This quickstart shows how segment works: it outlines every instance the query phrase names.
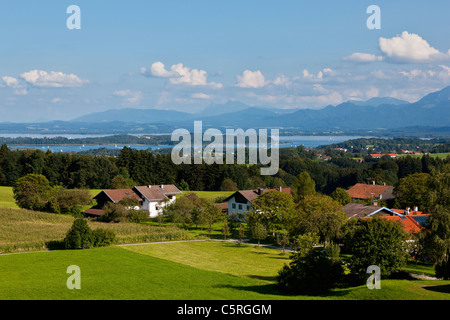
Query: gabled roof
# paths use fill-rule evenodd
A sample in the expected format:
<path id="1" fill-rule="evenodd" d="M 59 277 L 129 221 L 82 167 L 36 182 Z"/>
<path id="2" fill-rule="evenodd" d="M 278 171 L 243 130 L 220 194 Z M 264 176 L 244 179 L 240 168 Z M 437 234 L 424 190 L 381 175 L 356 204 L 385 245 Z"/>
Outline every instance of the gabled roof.
<path id="1" fill-rule="evenodd" d="M 289 194 L 291 194 L 291 189 L 289 188 L 281 188 L 281 191 L 278 187 L 278 189 L 261 189 L 245 190 L 241 190 L 237 191 L 224 200 L 224 201 L 228 201 L 230 199 L 234 197 L 241 197 L 251 203 L 253 200 L 257 198 L 264 193 L 271 191 L 280 191 Z"/>
<path id="2" fill-rule="evenodd" d="M 156 201 L 161 201 L 167 198 L 163 191 L 160 187 L 142 186 L 135 186 L 134 188 L 141 196 L 146 198 L 149 202 Z"/>
<path id="3" fill-rule="evenodd" d="M 83 213 L 87 214 L 85 215 L 94 216 L 100 216 L 104 215 L 104 210 L 100 209 L 90 208 L 86 210 Z"/>
<path id="4" fill-rule="evenodd" d="M 350 196 L 355 199 L 368 199 L 374 197 L 379 197 L 383 193 L 383 199 L 388 199 L 392 198 L 393 186 L 378 185 L 370 184 L 366 184 L 358 183 L 353 186 L 347 191 Z"/>
<path id="5" fill-rule="evenodd" d="M 156 201 L 161 201 L 169 197 L 166 196 L 178 195 L 176 194 L 182 194 L 182 192 L 174 185 L 150 185 L 148 186 L 135 186 L 134 188 L 141 196 L 146 198 L 147 200 L 151 202 Z"/>
<path id="6" fill-rule="evenodd" d="M 343 211 L 348 215 L 349 219 L 354 218 L 359 218 L 372 216 L 377 214 L 380 215 L 401 215 L 391 209 L 385 207 L 381 207 L 373 205 L 367 205 L 359 203 L 349 203 L 343 206 Z"/>
<path id="7" fill-rule="evenodd" d="M 133 189 L 112 189 L 110 190 L 104 190 L 94 197 L 94 199 L 98 197 L 103 193 L 107 195 L 107 196 L 112 202 L 117 203 L 121 200 L 125 198 L 133 198 L 141 202 L 141 198 L 137 195 Z"/>
<path id="8" fill-rule="evenodd" d="M 367 216 L 372 213 L 380 209 L 380 207 L 373 205 L 367 205 L 359 203 L 353 202 L 347 204 L 343 206 L 343 211 L 348 215 L 349 219 L 354 218 L 359 218 Z"/>
<path id="9" fill-rule="evenodd" d="M 182 194 L 182 192 L 174 185 L 162 185 L 161 184 L 160 189 L 161 187 L 165 195 L 171 195 Z M 156 186 L 152 186 L 152 188 L 154 187 L 158 187 Z"/>

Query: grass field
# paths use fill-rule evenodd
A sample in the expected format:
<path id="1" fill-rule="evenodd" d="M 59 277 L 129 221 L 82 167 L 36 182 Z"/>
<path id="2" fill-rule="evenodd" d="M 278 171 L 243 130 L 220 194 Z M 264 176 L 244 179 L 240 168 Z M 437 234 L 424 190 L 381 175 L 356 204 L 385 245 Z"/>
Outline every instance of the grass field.
<path id="1" fill-rule="evenodd" d="M 0 253 L 11 252 L 44 250 L 49 248 L 53 242 L 62 241 L 70 228 L 74 220 L 73 216 L 58 214 L 46 213 L 14 208 L 0 208 Z M 191 239 L 194 237 L 188 231 L 172 226 L 164 226 L 160 227 L 156 226 L 125 223 L 105 223 L 90 221 L 89 226 L 93 229 L 100 228 L 112 230 L 116 235 L 117 243 L 134 243 L 172 240 Z"/>
<path id="2" fill-rule="evenodd" d="M 13 195 L 12 187 L 0 186 L 0 207 L 9 207 L 16 208 L 18 207 L 15 202 Z"/>
<path id="3" fill-rule="evenodd" d="M 112 299 L 159 300 L 244 300 L 287 299 L 378 300 L 450 300 L 450 281 L 382 280 L 382 290 L 368 290 L 365 285 L 349 288 L 337 289 L 324 296 L 294 296 L 280 291 L 275 285 L 275 277 L 284 264 L 289 262 L 289 255 L 281 255 L 281 250 L 217 241 L 161 242 L 167 240 L 198 239 L 200 233 L 180 229 L 173 226 L 142 225 L 125 223 L 111 224 L 95 222 L 88 222 L 92 230 L 99 227 L 113 229 L 121 246 L 83 250 L 54 250 L 42 252 L 23 252 L 28 251 L 47 250 L 50 241 L 61 241 L 72 224 L 74 218 L 68 215 L 44 213 L 14 208 L 11 188 L 2 187 L 0 191 L 0 198 L 9 208 L 0 208 L 0 253 L 15 252 L 11 254 L 0 254 L 0 299 L 29 300 L 39 299 L 44 300 L 107 300 Z M 65 272 L 70 264 L 81 267 L 81 290 L 69 290 L 65 284 L 69 275 Z M 429 265 L 411 263 L 406 267 L 405 271 L 434 276 L 434 269 Z M 221 192 L 211 193 L 202 193 L 198 196 L 209 195 L 213 198 L 225 195 Z M 122 245 L 129 243 L 154 242 L 158 243 L 131 245 Z M 213 231 L 219 235 L 221 230 Z"/>
<path id="4" fill-rule="evenodd" d="M 444 159 L 450 156 L 450 153 L 429 153 L 429 156 L 433 158 L 439 158 Z M 422 158 L 423 155 L 417 155 L 401 154 L 400 157 L 407 156 Z"/>
<path id="5" fill-rule="evenodd" d="M 215 241 L 204 241 L 200 242 L 147 244 L 141 246 L 113 247 L 71 251 L 67 250 L 6 255 L 0 255 L 0 299 L 31 300 L 38 299 L 67 300 L 71 299 L 82 300 L 136 299 L 155 300 L 159 299 L 170 300 L 239 300 L 294 299 L 373 300 L 415 300 L 443 300 L 450 299 L 450 281 L 388 280 L 381 280 L 381 290 L 370 290 L 363 286 L 333 290 L 329 294 L 320 296 L 294 295 L 286 294 L 278 290 L 273 280 L 278 271 L 287 260 L 287 256 L 281 256 L 279 250 L 246 246 Z M 78 265 L 81 271 L 81 290 L 69 290 L 65 284 L 69 276 L 66 272 L 69 265 Z"/>
<path id="6" fill-rule="evenodd" d="M 234 191 L 183 191 L 183 194 L 195 193 L 198 197 L 203 198 L 209 199 L 209 200 L 213 201 L 219 198 L 222 198 L 227 197 L 234 193 Z"/>

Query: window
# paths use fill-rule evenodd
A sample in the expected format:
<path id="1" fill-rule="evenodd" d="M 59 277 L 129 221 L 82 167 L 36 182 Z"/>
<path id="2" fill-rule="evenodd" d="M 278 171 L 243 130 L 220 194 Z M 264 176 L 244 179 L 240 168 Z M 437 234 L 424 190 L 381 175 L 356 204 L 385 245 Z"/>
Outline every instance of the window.
<path id="1" fill-rule="evenodd" d="M 234 202 L 232 205 L 233 210 L 234 209 L 236 208 L 236 204 Z"/>
<path id="2" fill-rule="evenodd" d="M 243 205 L 239 204 L 239 209 L 242 210 L 242 206 Z"/>

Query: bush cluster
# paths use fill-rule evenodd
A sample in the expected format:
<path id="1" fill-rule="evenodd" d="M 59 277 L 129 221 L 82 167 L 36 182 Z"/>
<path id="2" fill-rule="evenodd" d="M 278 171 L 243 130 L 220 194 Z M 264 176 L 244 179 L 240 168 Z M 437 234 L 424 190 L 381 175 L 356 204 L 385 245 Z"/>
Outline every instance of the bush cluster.
<path id="1" fill-rule="evenodd" d="M 84 218 L 77 218 L 73 223 L 71 228 L 66 235 L 64 239 L 64 247 L 67 249 L 86 249 L 94 247 L 98 247 L 111 245 L 115 239 L 115 235 L 113 231 L 104 229 L 98 229 L 92 230 L 89 226 L 87 222 Z"/>

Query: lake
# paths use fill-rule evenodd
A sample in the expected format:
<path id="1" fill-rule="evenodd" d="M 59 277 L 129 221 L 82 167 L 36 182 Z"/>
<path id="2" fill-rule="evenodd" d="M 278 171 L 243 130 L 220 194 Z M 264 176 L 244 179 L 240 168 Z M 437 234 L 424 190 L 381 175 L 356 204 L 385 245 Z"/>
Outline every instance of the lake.
<path id="1" fill-rule="evenodd" d="M 49 150 L 53 152 L 78 152 L 101 148 L 116 149 L 122 149 L 123 147 L 127 147 L 139 150 L 143 150 L 150 149 L 154 150 L 170 148 L 174 146 L 168 145 L 159 145 L 155 146 L 149 145 L 141 145 L 107 144 L 101 145 L 97 144 L 95 145 L 32 145 L 10 146 L 11 149 L 39 149 L 43 151 Z M 280 136 L 279 140 L 280 142 L 279 148 L 295 147 L 302 145 L 306 147 L 314 148 L 318 146 L 332 144 L 342 142 L 353 139 L 364 138 L 369 138 L 371 137 L 357 136 Z M 54 137 L 59 136 L 70 138 L 74 138 L 101 137 L 106 135 L 53 135 Z M 30 137 L 49 137 L 49 135 L 28 135 Z M 23 137 L 27 135 L 10 135 L 10 137 Z M 7 135 L 2 135 L 1 136 L 6 137 Z"/>

